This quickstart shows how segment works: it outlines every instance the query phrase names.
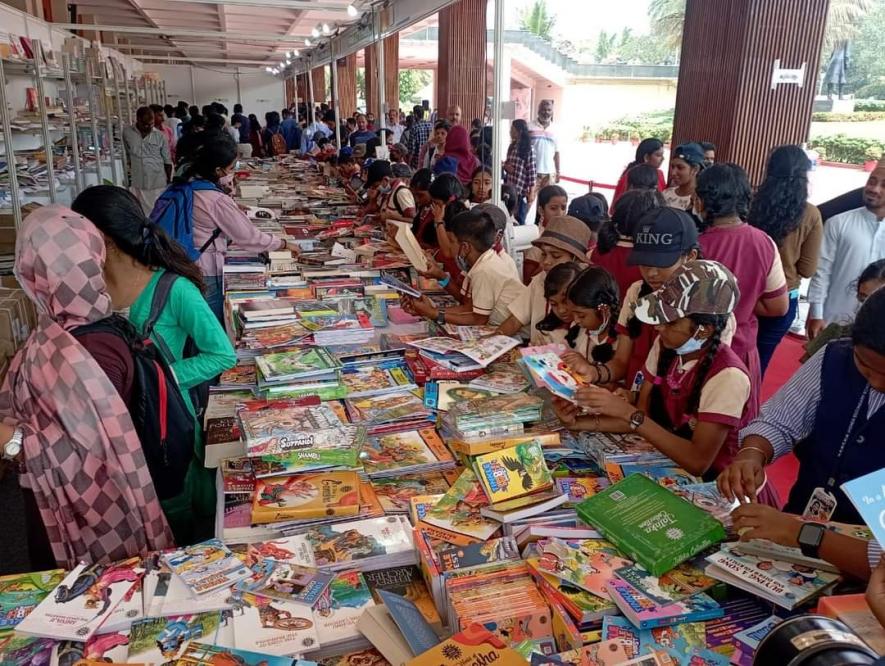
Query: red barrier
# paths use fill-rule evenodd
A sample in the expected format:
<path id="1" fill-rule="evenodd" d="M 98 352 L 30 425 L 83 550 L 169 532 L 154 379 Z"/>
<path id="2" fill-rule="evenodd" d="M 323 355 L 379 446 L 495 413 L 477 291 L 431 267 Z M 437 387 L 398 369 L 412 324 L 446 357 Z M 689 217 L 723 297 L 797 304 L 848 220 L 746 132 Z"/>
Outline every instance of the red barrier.
<path id="1" fill-rule="evenodd" d="M 562 180 L 574 183 L 588 186 L 592 189 L 597 189 L 595 188 L 616 190 L 616 185 L 575 178 L 563 175 L 561 175 L 559 180 Z"/>

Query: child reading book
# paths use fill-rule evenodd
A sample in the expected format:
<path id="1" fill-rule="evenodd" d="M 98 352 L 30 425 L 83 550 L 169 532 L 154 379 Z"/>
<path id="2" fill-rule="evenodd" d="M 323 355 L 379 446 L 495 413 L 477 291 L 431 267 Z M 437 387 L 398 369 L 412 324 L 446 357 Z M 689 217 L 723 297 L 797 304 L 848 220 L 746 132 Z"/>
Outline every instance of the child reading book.
<path id="1" fill-rule="evenodd" d="M 507 308 L 525 289 L 512 265 L 504 261 L 494 248 L 496 233 L 495 225 L 488 215 L 482 212 L 466 211 L 453 218 L 448 233 L 450 242 L 457 248 L 456 261 L 465 275 L 462 287 L 462 304 L 448 309 L 438 306 L 426 296 L 419 297 L 401 296 L 405 309 L 411 314 L 433 320 L 440 324 L 450 323 L 460 325 L 497 326 L 505 320 L 509 312 Z"/>
<path id="2" fill-rule="evenodd" d="M 613 357 L 616 343 L 615 327 L 619 316 L 619 298 L 617 286 L 613 276 L 606 269 L 596 266 L 590 266 L 579 275 L 569 287 L 567 294 L 567 305 L 572 314 L 574 324 L 567 335 L 566 341 L 573 350 L 565 353 L 563 359 L 577 356 L 589 361 L 593 361 L 600 368 Z M 603 376 L 602 383 L 609 383 Z"/>
<path id="3" fill-rule="evenodd" d="M 534 326 L 531 332 L 531 345 L 541 345 L 561 343 L 565 344 L 573 322 L 573 316 L 567 301 L 568 288 L 582 271 L 582 265 L 575 262 L 565 262 L 557 265 L 547 272 L 544 283 L 544 296 L 546 300 L 547 312 L 546 316 Z M 578 342 L 574 340 L 572 347 Z"/>
<path id="4" fill-rule="evenodd" d="M 607 432 L 637 433 L 691 474 L 703 475 L 709 479 L 726 467 L 736 452 L 738 430 L 754 416 L 750 411 L 751 383 L 746 367 L 722 339 L 722 333 L 740 295 L 733 275 L 718 262 L 698 260 L 681 266 L 659 290 L 638 300 L 636 315 L 641 321 L 655 326 L 659 334 L 649 354 L 644 371 L 649 379 L 642 387 L 637 407 L 607 390 L 592 386 L 581 390 L 576 395 L 577 403 L 591 414 L 578 417 L 576 407 L 560 400 L 554 404 L 561 417 L 578 428 Z"/>
<path id="5" fill-rule="evenodd" d="M 535 338 L 542 337 L 541 332 L 537 327 L 538 323 L 547 316 L 549 311 L 545 294 L 545 281 L 547 272 L 557 265 L 567 262 L 577 262 L 582 265 L 586 263 L 586 250 L 594 235 L 585 224 L 576 218 L 562 216 L 551 219 L 539 238 L 532 243 L 540 252 L 540 265 L 541 271 L 532 278 L 526 291 L 509 305 L 510 316 L 502 323 L 497 332 L 504 335 L 514 335 L 525 326 L 529 326 L 533 344 L 540 344 Z"/>
<path id="6" fill-rule="evenodd" d="M 537 205 L 538 228 L 543 233 L 549 222 L 553 219 L 567 215 L 568 195 L 563 188 L 557 185 L 549 185 L 544 187 L 538 192 Z M 523 279 L 527 284 L 540 270 L 541 254 L 537 246 L 525 252 L 523 272 Z"/>

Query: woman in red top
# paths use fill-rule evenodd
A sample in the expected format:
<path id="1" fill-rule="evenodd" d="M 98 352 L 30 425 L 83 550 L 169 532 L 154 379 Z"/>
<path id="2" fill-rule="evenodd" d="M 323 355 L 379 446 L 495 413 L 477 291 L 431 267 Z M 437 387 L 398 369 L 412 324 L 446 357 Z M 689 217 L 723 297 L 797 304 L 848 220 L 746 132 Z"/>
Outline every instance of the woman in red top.
<path id="1" fill-rule="evenodd" d="M 647 164 L 658 170 L 658 190 L 663 191 L 667 185 L 663 174 L 660 169 L 664 159 L 663 143 L 659 139 L 653 138 L 648 138 L 641 141 L 637 148 L 634 161 L 627 165 L 617 183 L 612 200 L 612 206 L 614 207 L 618 200 L 627 190 L 627 175 L 631 168 L 641 164 Z"/>

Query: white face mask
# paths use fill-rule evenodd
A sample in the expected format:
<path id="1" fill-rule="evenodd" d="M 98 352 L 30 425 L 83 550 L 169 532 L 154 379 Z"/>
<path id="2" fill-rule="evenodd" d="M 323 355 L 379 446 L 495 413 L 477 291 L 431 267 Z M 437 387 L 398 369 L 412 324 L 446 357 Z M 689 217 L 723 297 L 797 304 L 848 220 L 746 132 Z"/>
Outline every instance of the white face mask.
<path id="1" fill-rule="evenodd" d="M 230 187 L 233 185 L 235 174 L 231 173 L 225 175 L 220 178 L 218 182 L 220 186 L 226 187 Z"/>
<path id="2" fill-rule="evenodd" d="M 603 343 L 607 337 L 607 333 L 609 328 L 610 319 L 610 315 L 607 314 L 604 318 L 602 325 L 598 329 L 587 332 L 589 338 L 595 346 Z"/>
<path id="3" fill-rule="evenodd" d="M 682 356 L 690 354 L 699 351 L 703 346 L 705 341 L 697 337 L 700 328 L 689 339 L 678 348 L 674 350 L 677 355 Z"/>

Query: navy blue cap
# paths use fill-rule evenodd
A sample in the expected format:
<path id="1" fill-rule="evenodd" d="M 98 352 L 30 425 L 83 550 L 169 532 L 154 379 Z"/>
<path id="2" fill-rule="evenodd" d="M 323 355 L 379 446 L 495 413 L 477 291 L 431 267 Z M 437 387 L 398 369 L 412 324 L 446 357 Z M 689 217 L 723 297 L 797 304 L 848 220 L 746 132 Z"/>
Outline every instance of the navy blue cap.
<path id="1" fill-rule="evenodd" d="M 698 247 L 698 231 L 694 219 L 686 211 L 669 207 L 658 207 L 650 210 L 641 218 L 634 230 L 634 246 L 627 260 L 628 265 L 638 265 L 665 268 L 672 266 L 688 251 Z"/>

